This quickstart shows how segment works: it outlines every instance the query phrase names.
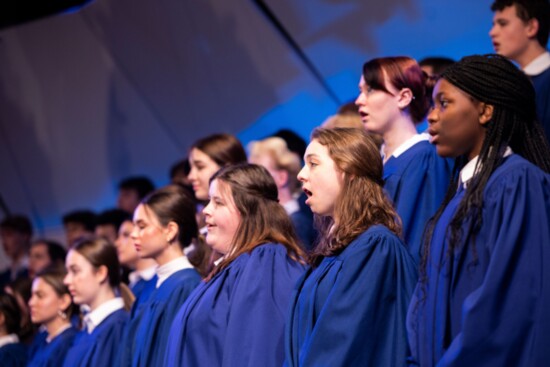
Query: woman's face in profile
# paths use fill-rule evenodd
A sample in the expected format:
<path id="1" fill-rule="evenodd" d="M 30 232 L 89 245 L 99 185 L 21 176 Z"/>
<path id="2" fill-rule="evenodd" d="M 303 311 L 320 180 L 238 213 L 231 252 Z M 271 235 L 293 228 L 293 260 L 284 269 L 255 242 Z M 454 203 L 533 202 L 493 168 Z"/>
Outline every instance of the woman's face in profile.
<path id="1" fill-rule="evenodd" d="M 440 79 L 435 86 L 433 93 L 433 97 L 434 105 L 428 115 L 429 128 L 428 131 L 431 136 L 431 143 L 436 146 L 437 154 L 443 157 L 457 157 L 461 155 L 466 155 L 470 160 L 480 153 L 485 136 L 485 129 L 482 119 L 482 104 L 474 99 L 463 91 L 444 79 Z"/>
<path id="2" fill-rule="evenodd" d="M 131 237 L 131 234 L 134 228 L 133 222 L 129 220 L 123 222 L 119 229 L 118 237 L 115 243 L 117 250 L 119 261 L 122 265 L 134 268 L 136 264 L 139 259 L 139 255 L 135 248 L 134 243 Z"/>
<path id="3" fill-rule="evenodd" d="M 51 285 L 43 279 L 39 277 L 34 280 L 32 286 L 32 295 L 29 301 L 29 305 L 32 322 L 36 324 L 47 324 L 60 317 L 60 312 L 63 312 L 70 304 L 70 298 L 68 294 L 66 294 L 59 296 Z"/>
<path id="4" fill-rule="evenodd" d="M 308 146 L 305 155 L 305 164 L 298 176 L 298 180 L 302 183 L 302 187 L 307 196 L 306 204 L 310 207 L 313 213 L 324 216 L 333 216 L 336 203 L 342 190 L 343 180 L 343 173 L 337 167 L 333 159 L 331 158 L 327 147 L 319 143 L 315 138 Z"/>
<path id="5" fill-rule="evenodd" d="M 66 264 L 67 274 L 64 279 L 64 283 L 68 288 L 74 303 L 80 305 L 87 305 L 94 309 L 96 298 L 99 293 L 101 285 L 106 280 L 106 275 L 100 274 L 86 258 L 75 250 L 71 250 L 67 253 Z"/>
<path id="6" fill-rule="evenodd" d="M 136 208 L 134 215 L 134 227 L 131 235 L 135 248 L 138 252 L 141 258 L 152 258 L 160 265 L 164 264 L 167 260 L 167 251 L 170 246 L 167 226 L 163 226 L 154 212 L 143 203 Z"/>
<path id="7" fill-rule="evenodd" d="M 225 255 L 230 252 L 232 244 L 241 221 L 241 217 L 232 197 L 231 188 L 225 183 L 215 179 L 210 186 L 210 201 L 203 211 L 205 218 L 208 234 L 207 232 L 206 241 L 208 245 L 218 252 Z"/>
<path id="8" fill-rule="evenodd" d="M 210 179 L 221 167 L 206 154 L 197 148 L 193 148 L 190 153 L 189 157 L 189 161 L 191 168 L 188 178 L 192 186 L 198 200 L 204 201 L 208 199 L 209 181 Z"/>
<path id="9" fill-rule="evenodd" d="M 364 77 L 360 77 L 359 88 L 360 93 L 355 102 L 359 108 L 359 112 L 361 116 L 361 120 L 366 130 L 373 133 L 382 134 L 386 133 L 392 126 L 393 122 L 397 120 L 401 115 L 402 111 L 399 106 L 400 92 L 392 85 L 386 81 L 385 86 L 390 93 L 382 90 L 374 89 L 366 83 Z"/>

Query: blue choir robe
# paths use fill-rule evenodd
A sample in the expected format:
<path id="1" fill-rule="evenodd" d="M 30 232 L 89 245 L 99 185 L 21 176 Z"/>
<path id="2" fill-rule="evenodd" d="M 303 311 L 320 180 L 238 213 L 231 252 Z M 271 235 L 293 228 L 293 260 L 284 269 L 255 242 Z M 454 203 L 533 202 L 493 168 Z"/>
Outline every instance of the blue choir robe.
<path id="1" fill-rule="evenodd" d="M 297 235 L 303 247 L 306 252 L 311 252 L 315 246 L 318 237 L 318 233 L 314 225 L 314 218 L 310 207 L 304 202 L 308 199 L 306 194 L 302 192 L 296 200 L 299 208 L 298 210 L 289 215 Z"/>
<path id="2" fill-rule="evenodd" d="M 450 180 L 452 169 L 452 161 L 438 156 L 434 146 L 425 140 L 417 143 L 397 157 L 392 156 L 385 162 L 383 170 L 384 188 L 402 221 L 403 233 L 403 239 L 418 265 L 420 259 L 423 231 L 428 220 L 434 215 L 444 199 Z"/>
<path id="3" fill-rule="evenodd" d="M 122 366 L 162 366 L 172 321 L 184 302 L 201 281 L 201 277 L 195 269 L 184 269 L 174 273 L 162 283 L 160 287 L 153 292 L 148 301 L 144 303 L 139 311 L 133 315 L 128 325 L 122 358 Z"/>
<path id="4" fill-rule="evenodd" d="M 270 243 L 258 246 L 249 253 L 242 254 L 209 281 L 201 283 L 183 306 L 172 324 L 164 366 L 223 367 L 281 367 L 284 357 L 283 342 L 285 321 L 288 313 L 289 302 L 293 287 L 304 271 L 304 266 L 290 259 L 284 246 Z"/>
<path id="5" fill-rule="evenodd" d="M 474 239 L 466 222 L 463 226 L 463 244 L 450 256 L 447 228 L 465 192 L 462 188 L 449 203 L 436 225 L 431 241 L 427 272 L 427 281 L 418 283 L 408 312 L 407 327 L 412 356 L 410 365 L 430 366 L 511 366 L 520 367 L 549 365 L 550 356 L 550 261 L 550 176 L 518 155 L 510 155 L 491 176 L 483 192 L 484 198 L 481 229 Z M 475 243 L 475 254 L 471 247 Z"/>
<path id="6" fill-rule="evenodd" d="M 135 297 L 135 300 L 132 306 L 131 314 L 132 319 L 139 308 L 140 309 L 142 305 L 146 303 L 156 288 L 156 284 L 158 279 L 157 274 L 149 280 L 141 279 L 138 281 L 130 288 Z"/>
<path id="7" fill-rule="evenodd" d="M 0 289 L 2 289 L 11 283 L 19 279 L 25 278 L 29 278 L 28 269 L 27 267 L 21 267 L 14 273 L 16 274 L 12 274 L 12 270 L 10 269 L 9 268 L 2 272 L 0 272 Z"/>
<path id="8" fill-rule="evenodd" d="M 318 267 L 308 270 L 297 284 L 291 303 L 291 312 L 288 319 L 285 342 L 286 367 L 324 366 L 336 367 L 343 366 L 403 366 L 408 355 L 405 322 L 408 305 L 417 279 L 416 264 L 401 240 L 384 226 L 378 225 L 371 227 L 354 240 L 338 255 L 324 258 Z"/>
<path id="9" fill-rule="evenodd" d="M 11 343 L 0 347 L 0 365 L 4 367 L 25 367 L 28 359 L 27 358 L 28 353 L 27 346 L 20 342 L 15 343 Z"/>
<path id="10" fill-rule="evenodd" d="M 44 327 L 40 327 L 38 332 L 35 335 L 30 345 L 27 349 L 28 360 L 31 361 L 35 353 L 40 349 L 41 349 L 46 342 L 46 337 L 47 339 L 48 333 Z"/>
<path id="11" fill-rule="evenodd" d="M 47 332 L 42 332 L 36 336 L 33 345 L 32 351 L 29 357 L 28 367 L 57 367 L 62 366 L 66 355 L 69 349 L 72 345 L 78 331 L 75 327 L 71 326 L 48 343 L 46 340 Z"/>
<path id="12" fill-rule="evenodd" d="M 309 215 L 303 212 L 301 207 L 300 210 L 289 215 L 297 235 L 305 251 L 310 252 L 314 247 L 317 236 L 317 232 L 314 227 L 313 218 Z"/>
<path id="13" fill-rule="evenodd" d="M 82 367 L 117 366 L 120 364 L 120 344 L 124 336 L 124 332 L 128 319 L 128 313 L 123 308 L 112 313 L 97 326 L 90 335 L 85 329 L 77 333 L 72 346 L 69 350 L 66 356 L 63 366 L 68 367 L 73 367 L 77 366 Z"/>
<path id="14" fill-rule="evenodd" d="M 81 320 L 81 316 L 80 314 L 81 312 L 79 308 L 79 313 L 76 313 L 72 315 L 70 321 L 72 326 L 78 330 L 82 329 L 81 328 L 82 321 Z"/>
<path id="15" fill-rule="evenodd" d="M 536 103 L 538 119 L 542 125 L 544 131 L 548 142 L 550 143 L 550 67 L 537 75 L 531 76 L 535 90 L 536 94 Z"/>

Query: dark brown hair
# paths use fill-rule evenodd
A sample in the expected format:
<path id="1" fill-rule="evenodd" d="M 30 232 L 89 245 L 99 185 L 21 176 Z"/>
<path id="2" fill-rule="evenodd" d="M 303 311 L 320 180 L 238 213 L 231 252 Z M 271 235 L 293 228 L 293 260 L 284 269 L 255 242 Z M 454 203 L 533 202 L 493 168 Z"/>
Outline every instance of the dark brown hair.
<path id="1" fill-rule="evenodd" d="M 9 230 L 32 237 L 33 231 L 31 222 L 27 216 L 21 215 L 13 215 L 7 217 L 0 222 L 0 229 L 5 230 Z"/>
<path id="2" fill-rule="evenodd" d="M 495 0 L 491 6 L 492 12 L 501 11 L 508 7 L 515 5 L 516 11 L 516 15 L 525 23 L 532 19 L 536 19 L 540 25 L 536 36 L 538 41 L 543 48 L 546 48 L 548 42 L 550 31 L 550 4 L 548 0 Z"/>
<path id="3" fill-rule="evenodd" d="M 346 247 L 356 238 L 370 227 L 379 224 L 385 226 L 397 235 L 401 233 L 399 218 L 383 189 L 382 171 L 383 167 L 380 153 L 373 140 L 364 129 L 342 128 L 327 129 L 317 128 L 312 133 L 311 140 L 315 140 L 328 149 L 329 156 L 335 163 L 338 170 L 344 173 L 342 189 L 335 203 L 333 217 L 316 215 L 316 223 L 320 232 L 320 239 L 319 243 L 311 255 L 313 264 L 318 264 L 323 257 L 336 255 Z"/>
<path id="4" fill-rule="evenodd" d="M 432 75 L 438 77 L 446 68 L 455 63 L 456 62 L 452 58 L 439 56 L 434 56 L 430 57 L 426 57 L 419 61 L 419 65 L 422 67 L 431 67 L 433 72 Z"/>
<path id="5" fill-rule="evenodd" d="M 425 72 L 423 72 L 419 65 L 414 59 L 404 56 L 399 56 L 395 57 L 375 58 L 367 62 L 363 66 L 363 77 L 366 84 L 373 89 L 383 91 L 389 94 L 393 94 L 386 88 L 386 82 L 399 90 L 406 88 L 410 89 L 413 95 L 413 99 L 409 105 L 410 114 L 413 122 L 418 123 L 424 119 L 427 113 L 431 103 L 431 95 L 435 80 L 429 78 Z"/>
<path id="6" fill-rule="evenodd" d="M 50 260 L 50 264 L 53 266 L 64 266 L 67 251 L 62 245 L 55 241 L 47 239 L 39 239 L 32 242 L 31 248 L 37 246 L 41 245 L 45 245 L 47 250 L 48 255 Z"/>
<path id="7" fill-rule="evenodd" d="M 141 201 L 146 210 L 151 210 L 157 218 L 159 222 L 163 227 L 167 226 L 169 222 L 175 222 L 178 226 L 178 230 L 177 239 L 182 248 L 189 246 L 194 239 L 198 238 L 198 227 L 195 215 L 196 210 L 195 205 L 195 201 L 189 192 L 181 186 L 172 184 L 161 188 L 152 192 Z"/>
<path id="8" fill-rule="evenodd" d="M 297 261 L 303 262 L 304 254 L 300 247 L 291 221 L 284 209 L 278 202 L 278 190 L 273 178 L 265 168 L 258 165 L 245 163 L 226 167 L 220 170 L 211 178 L 210 182 L 216 180 L 228 190 L 240 215 L 241 220 L 231 245 L 231 250 L 224 259 L 212 272 L 207 280 L 226 267 L 240 255 L 251 251 L 258 246 L 267 243 L 279 243 L 285 247 L 290 258 Z"/>
<path id="9" fill-rule="evenodd" d="M 240 141 L 233 135 L 225 133 L 215 134 L 197 140 L 191 147 L 191 149 L 195 148 L 206 154 L 208 156 L 221 167 L 233 164 L 245 162 L 247 161 L 246 153 Z"/>
<path id="10" fill-rule="evenodd" d="M 20 308 L 15 297 L 9 294 L 2 290 L 0 290 L 0 313 L 4 315 L 5 324 L 8 334 L 15 334 L 19 335 L 20 330 L 21 326 L 21 321 L 22 317 Z"/>

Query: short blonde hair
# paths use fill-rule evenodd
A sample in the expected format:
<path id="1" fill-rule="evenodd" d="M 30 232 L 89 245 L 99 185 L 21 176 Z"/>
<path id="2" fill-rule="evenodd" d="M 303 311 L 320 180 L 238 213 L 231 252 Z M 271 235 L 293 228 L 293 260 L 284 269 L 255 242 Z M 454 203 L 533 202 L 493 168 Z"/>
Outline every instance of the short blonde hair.
<path id="1" fill-rule="evenodd" d="M 329 129 L 338 128 L 353 128 L 364 129 L 360 114 L 345 113 L 347 114 L 337 114 L 329 116 L 322 124 L 321 127 Z"/>
<path id="2" fill-rule="evenodd" d="M 249 159 L 253 160 L 258 159 L 263 156 L 267 156 L 271 157 L 277 170 L 285 170 L 288 174 L 288 184 L 292 193 L 299 191 L 300 185 L 297 176 L 301 168 L 301 159 L 297 154 L 290 151 L 284 139 L 277 137 L 271 137 L 261 140 L 252 142 L 248 145 L 249 153 Z"/>
<path id="3" fill-rule="evenodd" d="M 355 128 L 365 130 L 359 113 L 348 112 L 344 113 L 339 113 L 330 116 L 324 121 L 320 127 L 325 129 L 346 128 Z M 379 150 L 383 141 L 381 135 L 371 132 L 367 131 L 367 134 L 372 137 Z"/>

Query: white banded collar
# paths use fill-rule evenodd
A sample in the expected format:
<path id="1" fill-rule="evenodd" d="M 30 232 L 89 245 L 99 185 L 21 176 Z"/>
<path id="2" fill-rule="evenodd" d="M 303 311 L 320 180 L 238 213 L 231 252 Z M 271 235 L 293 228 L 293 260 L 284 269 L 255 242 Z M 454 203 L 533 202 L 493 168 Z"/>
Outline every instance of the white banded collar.
<path id="1" fill-rule="evenodd" d="M 159 288 L 163 282 L 176 272 L 185 269 L 192 269 L 193 265 L 189 261 L 187 257 L 181 256 L 161 266 L 157 266 L 157 273 L 158 279 L 156 284 L 156 288 Z"/>
<path id="2" fill-rule="evenodd" d="M 547 51 L 537 57 L 527 65 L 525 67 L 523 70 L 527 75 L 531 76 L 535 76 L 540 74 L 550 67 L 550 53 Z"/>
<path id="3" fill-rule="evenodd" d="M 472 179 L 475 174 L 481 170 L 482 165 L 481 162 L 478 166 L 479 155 L 470 160 L 461 170 L 459 176 L 460 177 L 459 184 L 463 184 L 464 188 L 468 187 L 468 182 Z M 510 147 L 506 147 L 505 153 L 504 153 L 503 157 L 507 157 L 514 153 Z"/>
<path id="4" fill-rule="evenodd" d="M 95 328 L 101 324 L 105 319 L 113 313 L 119 310 L 124 308 L 124 300 L 120 297 L 117 297 L 105 302 L 99 306 L 94 310 L 89 312 L 84 318 L 84 324 L 88 334 L 91 334 Z"/>

